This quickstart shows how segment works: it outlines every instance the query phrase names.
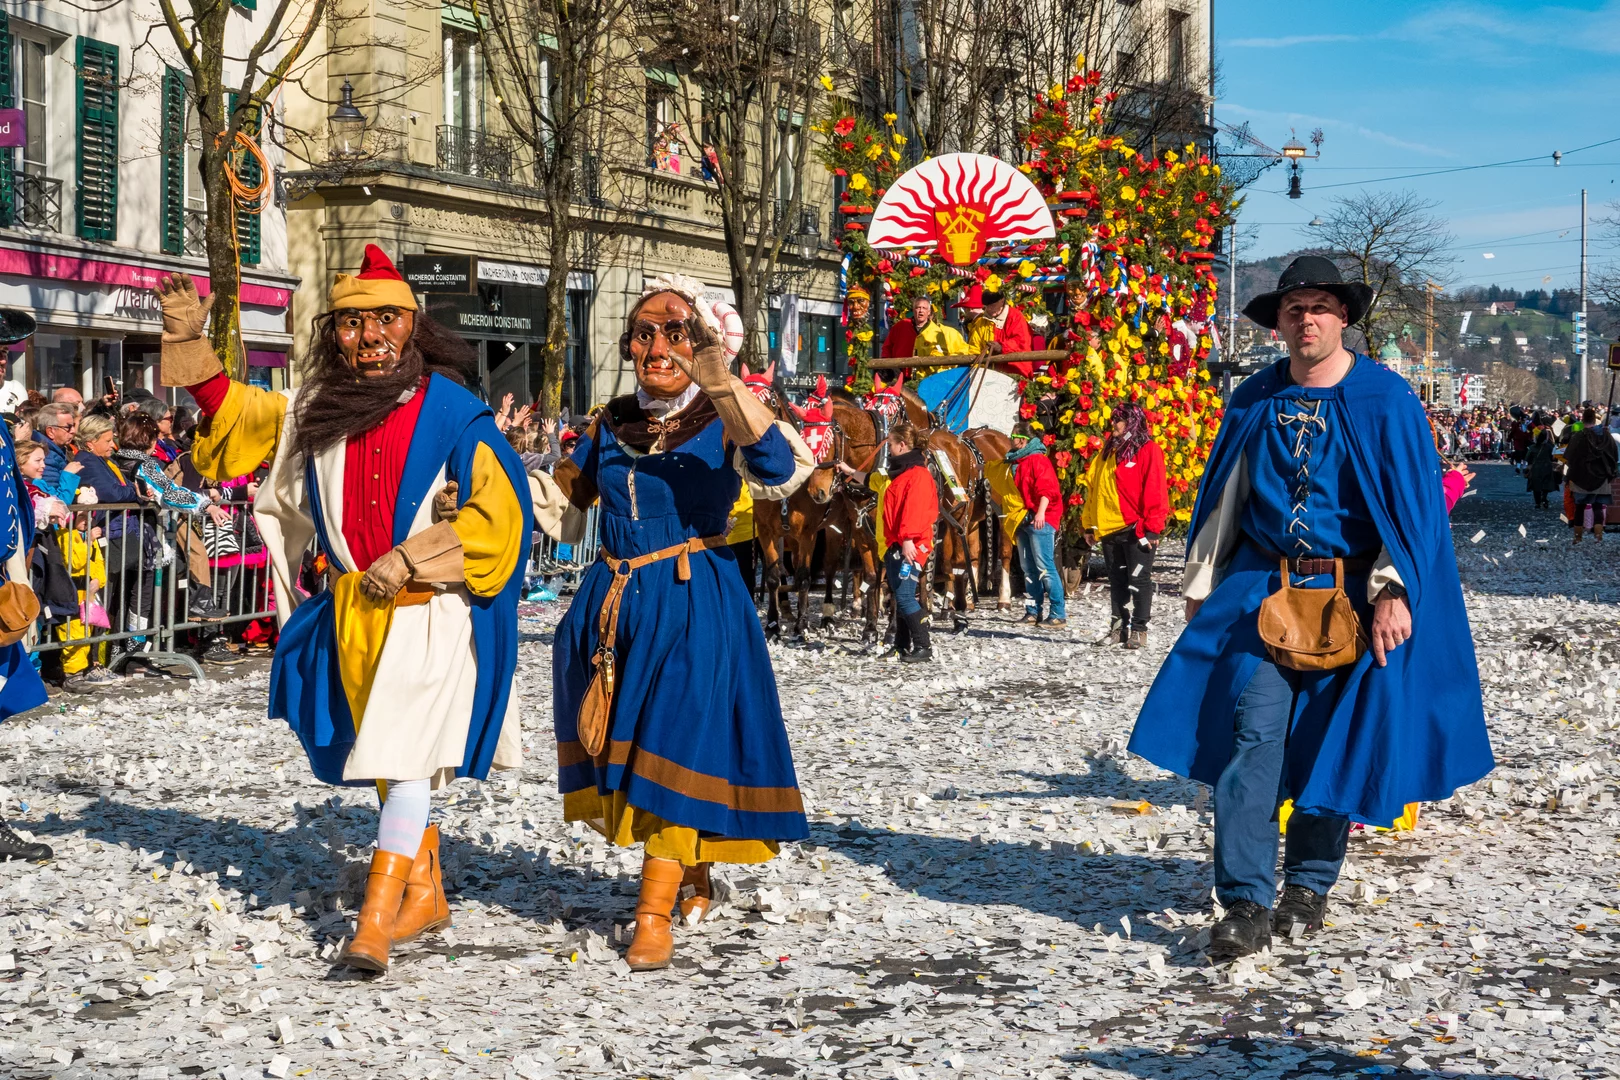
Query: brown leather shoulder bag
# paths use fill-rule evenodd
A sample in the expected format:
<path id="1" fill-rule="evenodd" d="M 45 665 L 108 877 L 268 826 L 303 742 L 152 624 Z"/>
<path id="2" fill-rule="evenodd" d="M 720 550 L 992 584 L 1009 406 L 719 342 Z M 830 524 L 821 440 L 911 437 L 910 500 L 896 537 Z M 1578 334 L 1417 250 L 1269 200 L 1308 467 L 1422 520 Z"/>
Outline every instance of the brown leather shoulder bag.
<path id="1" fill-rule="evenodd" d="M 1281 561 L 1281 584 L 1279 590 L 1262 602 L 1259 614 L 1259 634 L 1274 662 L 1283 667 L 1303 671 L 1331 670 L 1353 664 L 1367 651 L 1368 639 L 1344 587 L 1344 560 L 1335 558 L 1335 580 L 1333 589 L 1300 589 L 1292 587 L 1288 561 L 1284 557 Z"/>

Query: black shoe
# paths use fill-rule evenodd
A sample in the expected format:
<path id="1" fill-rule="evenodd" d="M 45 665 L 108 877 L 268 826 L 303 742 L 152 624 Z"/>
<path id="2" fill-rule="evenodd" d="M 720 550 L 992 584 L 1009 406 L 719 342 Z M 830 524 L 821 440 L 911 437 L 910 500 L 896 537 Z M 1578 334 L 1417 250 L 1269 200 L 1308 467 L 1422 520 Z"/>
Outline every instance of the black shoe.
<path id="1" fill-rule="evenodd" d="M 1273 931 L 1279 938 L 1290 939 L 1296 926 L 1303 926 L 1302 935 L 1321 929 L 1328 897 L 1301 885 L 1285 885 L 1282 895 L 1273 915 Z"/>
<path id="2" fill-rule="evenodd" d="M 1259 904 L 1241 899 L 1227 909 L 1226 915 L 1212 928 L 1207 953 L 1213 961 L 1222 962 L 1258 952 L 1270 946 L 1271 939 L 1270 912 Z"/>
<path id="3" fill-rule="evenodd" d="M 226 620 L 230 615 L 210 598 L 194 597 L 190 603 L 188 609 L 189 618 L 193 621 L 204 622 L 214 622 Z"/>
<path id="4" fill-rule="evenodd" d="M 244 658 L 231 648 L 227 640 L 221 636 L 213 640 L 207 648 L 200 654 L 199 658 L 202 662 L 222 666 L 229 666 L 244 663 Z"/>
<path id="5" fill-rule="evenodd" d="M 0 823 L 0 861 L 17 860 L 35 862 L 41 862 L 51 859 L 53 855 L 52 849 L 45 844 L 27 842 L 6 825 Z"/>
<path id="6" fill-rule="evenodd" d="M 931 648 L 924 647 L 917 649 L 900 657 L 901 663 L 912 664 L 928 663 L 933 661 Z"/>

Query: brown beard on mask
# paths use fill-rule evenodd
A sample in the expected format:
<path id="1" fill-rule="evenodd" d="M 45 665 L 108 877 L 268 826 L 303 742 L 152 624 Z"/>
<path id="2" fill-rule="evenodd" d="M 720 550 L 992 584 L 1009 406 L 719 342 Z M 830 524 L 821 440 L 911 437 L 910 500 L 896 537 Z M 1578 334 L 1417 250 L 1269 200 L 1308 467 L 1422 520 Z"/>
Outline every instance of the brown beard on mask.
<path id="1" fill-rule="evenodd" d="M 477 377 L 477 355 L 472 346 L 418 311 L 412 336 L 406 343 L 397 366 L 385 375 L 360 376 L 347 364 L 338 343 L 333 312 L 315 318 L 315 344 L 302 362 L 304 382 L 297 399 L 292 451 L 310 457 L 381 424 L 398 405 L 404 392 L 418 388 L 424 376 L 440 374 L 463 386 Z"/>

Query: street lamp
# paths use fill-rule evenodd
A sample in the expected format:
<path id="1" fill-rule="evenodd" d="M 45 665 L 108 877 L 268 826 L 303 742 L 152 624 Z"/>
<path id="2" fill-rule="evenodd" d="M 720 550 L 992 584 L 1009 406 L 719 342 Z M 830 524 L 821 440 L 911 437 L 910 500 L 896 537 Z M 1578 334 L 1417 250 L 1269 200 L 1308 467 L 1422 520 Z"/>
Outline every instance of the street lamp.
<path id="1" fill-rule="evenodd" d="M 1297 136 L 1292 138 L 1281 148 L 1281 152 L 1284 157 L 1293 160 L 1303 159 L 1308 153 L 1307 147 L 1298 140 Z"/>
<path id="2" fill-rule="evenodd" d="M 801 213 L 800 230 L 793 238 L 798 253 L 803 260 L 808 262 L 814 259 L 820 248 L 820 237 L 818 216 L 814 210 L 804 209 Z"/>
<path id="3" fill-rule="evenodd" d="M 341 101 L 329 118 L 329 150 L 331 156 L 341 158 L 355 158 L 361 155 L 367 121 L 365 116 L 354 104 L 352 99 L 353 89 L 347 78 L 341 88 Z"/>

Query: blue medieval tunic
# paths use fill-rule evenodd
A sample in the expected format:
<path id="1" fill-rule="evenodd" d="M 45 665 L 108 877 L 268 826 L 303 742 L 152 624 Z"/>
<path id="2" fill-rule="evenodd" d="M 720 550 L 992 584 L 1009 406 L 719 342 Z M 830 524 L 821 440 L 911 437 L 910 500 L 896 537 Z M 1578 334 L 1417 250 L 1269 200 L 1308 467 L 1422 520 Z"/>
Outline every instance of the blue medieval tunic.
<path id="1" fill-rule="evenodd" d="M 577 718 L 594 669 L 599 614 L 613 578 L 608 558 L 630 559 L 694 539 L 725 536 L 741 482 L 735 456 L 761 486 L 786 485 L 796 476 L 795 450 L 779 427 L 751 446 L 737 448 L 726 441 L 722 421 L 713 419 L 672 448 L 640 453 L 615 436 L 610 424 L 601 422 L 558 472 L 559 478 L 576 468 L 585 488 L 599 495 L 602 560 L 590 567 L 556 633 L 554 648 L 554 720 L 565 814 L 571 820 L 586 820 L 620 842 L 646 840 L 648 855 L 685 861 L 759 861 L 770 856 L 775 842 L 805 839 L 808 830 L 767 648 L 754 604 L 729 549 L 723 546 L 689 555 L 690 578 L 680 581 L 674 557 L 635 570 L 623 594 L 616 630 L 617 677 L 607 740 L 601 755 L 594 760 L 579 742 Z M 698 843 L 659 847 L 639 824 L 632 837 L 622 821 L 602 820 L 626 812 L 637 815 L 653 829 L 695 830 Z M 727 841 L 764 841 L 726 848 Z"/>
<path id="2" fill-rule="evenodd" d="M 1291 383 L 1286 359 L 1243 383 L 1233 396 L 1209 462 L 1192 519 L 1190 553 L 1225 521 L 1233 536 L 1221 552 L 1213 590 L 1177 641 L 1144 702 L 1128 749 L 1165 769 L 1213 785 L 1231 758 L 1236 703 L 1267 653 L 1258 633 L 1258 607 L 1280 584 L 1280 557 L 1376 559 L 1372 577 L 1403 584 L 1412 613 L 1413 635 L 1378 668 L 1370 651 L 1355 664 L 1335 671 L 1297 673 L 1300 685 L 1287 744 L 1281 794 L 1304 812 L 1380 824 L 1396 820 L 1407 803 L 1438 800 L 1486 775 L 1493 766 L 1472 642 L 1443 497 L 1440 464 L 1421 404 L 1402 379 L 1360 355 L 1349 374 L 1334 388 L 1304 388 Z M 1345 578 L 1345 588 L 1365 628 L 1372 626 L 1365 573 Z M 1294 577 L 1297 587 L 1332 588 L 1332 576 Z M 1199 569 L 1189 562 L 1189 588 Z"/>
<path id="3" fill-rule="evenodd" d="M 32 501 L 24 480 L 16 468 L 14 443 L 8 427 L 0 423 L 0 525 L 5 539 L 0 545 L 0 565 L 4 566 L 6 579 L 31 588 L 28 563 L 35 537 L 35 520 Z M 0 720 L 45 704 L 48 697 L 43 681 L 33 666 L 24 641 L 19 641 L 0 649 Z"/>

